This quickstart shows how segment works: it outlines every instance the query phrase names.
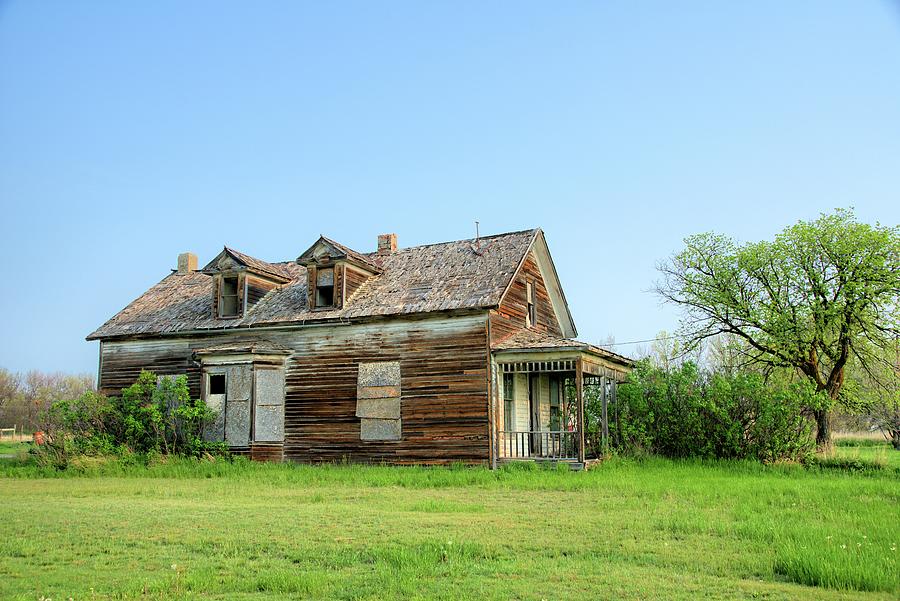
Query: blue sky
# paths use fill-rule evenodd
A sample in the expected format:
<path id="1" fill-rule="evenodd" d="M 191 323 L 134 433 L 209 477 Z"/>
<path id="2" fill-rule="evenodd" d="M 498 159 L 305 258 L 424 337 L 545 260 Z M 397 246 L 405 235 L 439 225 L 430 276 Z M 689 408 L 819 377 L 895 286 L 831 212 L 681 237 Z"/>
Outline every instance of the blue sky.
<path id="1" fill-rule="evenodd" d="M 900 224 L 900 9 L 895 2 L 804 2 L 327 2 L 8 2 L 0 4 L 0 246 L 7 268 L 0 305 L 4 319 L 0 367 L 95 372 L 98 346 L 83 337 L 169 272 L 181 251 L 195 251 L 205 263 L 226 244 L 268 261 L 295 258 L 323 233 L 361 251 L 374 250 L 377 233 L 397 232 L 401 247 L 471 237 L 476 218 L 485 234 L 540 226 L 547 236 L 582 339 L 640 340 L 677 325 L 677 313 L 650 294 L 657 262 L 677 250 L 686 235 L 713 229 L 747 241 L 770 237 L 788 224 L 840 206 L 853 206 L 864 221 Z"/>

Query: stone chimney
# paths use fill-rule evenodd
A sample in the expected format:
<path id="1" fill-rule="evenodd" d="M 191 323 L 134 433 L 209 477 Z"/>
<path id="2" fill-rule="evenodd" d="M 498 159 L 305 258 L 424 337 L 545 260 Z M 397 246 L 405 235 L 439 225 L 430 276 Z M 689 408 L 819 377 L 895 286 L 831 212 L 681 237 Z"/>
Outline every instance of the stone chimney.
<path id="1" fill-rule="evenodd" d="M 394 232 L 389 234 L 382 234 L 378 236 L 377 254 L 391 254 L 397 250 L 397 236 Z"/>
<path id="2" fill-rule="evenodd" d="M 188 273 L 192 271 L 197 271 L 198 265 L 198 260 L 195 254 L 187 252 L 188 253 L 182 253 L 178 255 L 177 264 L 177 273 Z"/>

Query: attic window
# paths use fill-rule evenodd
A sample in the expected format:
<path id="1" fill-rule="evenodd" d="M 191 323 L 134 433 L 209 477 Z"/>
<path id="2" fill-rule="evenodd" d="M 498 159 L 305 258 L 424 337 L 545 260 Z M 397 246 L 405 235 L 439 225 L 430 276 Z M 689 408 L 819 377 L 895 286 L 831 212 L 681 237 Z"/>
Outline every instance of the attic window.
<path id="1" fill-rule="evenodd" d="M 315 308 L 328 308 L 334 306 L 334 268 L 325 268 L 323 269 L 318 269 L 316 273 L 316 287 Z"/>
<path id="2" fill-rule="evenodd" d="M 536 315 L 534 297 L 534 290 L 533 283 L 529 281 L 530 282 L 526 282 L 526 301 L 527 305 L 526 326 L 529 327 L 533 327 L 536 323 Z"/>
<path id="3" fill-rule="evenodd" d="M 222 277 L 221 292 L 219 302 L 219 313 L 220 317 L 238 317 L 238 279 L 236 276 Z"/>

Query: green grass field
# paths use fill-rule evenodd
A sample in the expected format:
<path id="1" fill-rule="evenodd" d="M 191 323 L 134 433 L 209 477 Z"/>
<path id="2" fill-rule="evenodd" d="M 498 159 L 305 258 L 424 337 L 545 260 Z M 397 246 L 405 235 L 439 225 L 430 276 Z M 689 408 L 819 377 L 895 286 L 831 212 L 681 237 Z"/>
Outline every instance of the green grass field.
<path id="1" fill-rule="evenodd" d="M 0 455 L 12 454 L 16 454 L 20 450 L 24 450 L 28 448 L 27 443 L 4 441 L 0 441 Z"/>
<path id="2" fill-rule="evenodd" d="M 607 599 L 896 599 L 900 590 L 897 546 L 900 540 L 900 471 L 890 468 L 855 471 L 734 463 L 612 460 L 586 473 L 524 467 L 500 470 L 278 465 L 180 461 L 146 468 L 104 464 L 57 475 L 7 460 L 0 465 L 0 598 L 5 599 L 259 599 L 282 598 L 365 599 L 556 599 L 560 598 Z"/>

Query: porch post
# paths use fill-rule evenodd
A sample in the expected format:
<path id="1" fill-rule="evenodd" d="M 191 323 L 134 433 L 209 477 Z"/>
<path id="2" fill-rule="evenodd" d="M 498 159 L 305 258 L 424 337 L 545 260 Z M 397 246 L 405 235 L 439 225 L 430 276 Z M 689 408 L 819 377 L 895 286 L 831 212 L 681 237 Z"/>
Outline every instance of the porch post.
<path id="1" fill-rule="evenodd" d="M 602 399 L 601 414 L 602 427 L 601 452 L 605 455 L 608 450 L 609 440 L 608 417 L 608 397 L 607 388 L 610 384 L 610 379 L 605 376 L 601 376 L 601 401 Z"/>
<path id="2" fill-rule="evenodd" d="M 578 460 L 581 464 L 585 462 L 585 447 L 584 424 L 583 378 L 582 363 L 581 357 L 576 359 L 576 375 L 577 417 L 578 427 L 576 439 L 578 448 Z"/>

